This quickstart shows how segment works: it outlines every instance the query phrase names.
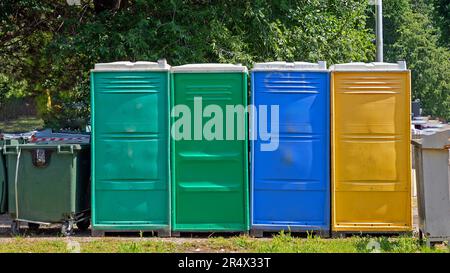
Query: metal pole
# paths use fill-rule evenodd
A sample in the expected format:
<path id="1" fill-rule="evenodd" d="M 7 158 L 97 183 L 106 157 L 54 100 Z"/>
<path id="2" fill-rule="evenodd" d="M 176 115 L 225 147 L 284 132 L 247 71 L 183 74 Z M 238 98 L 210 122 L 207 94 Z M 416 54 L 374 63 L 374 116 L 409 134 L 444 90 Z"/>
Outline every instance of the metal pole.
<path id="1" fill-rule="evenodd" d="M 383 62 L 384 57 L 383 54 L 383 17 L 382 4 L 382 0 L 376 0 L 375 7 L 376 5 L 376 45 L 377 49 L 376 54 L 376 61 L 379 62 Z"/>

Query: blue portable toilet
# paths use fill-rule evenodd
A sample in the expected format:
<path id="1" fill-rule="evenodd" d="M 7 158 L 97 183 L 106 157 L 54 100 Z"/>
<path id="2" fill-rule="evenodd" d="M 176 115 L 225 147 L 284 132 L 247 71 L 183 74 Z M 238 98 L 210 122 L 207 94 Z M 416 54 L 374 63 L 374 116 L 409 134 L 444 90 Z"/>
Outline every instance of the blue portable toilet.
<path id="1" fill-rule="evenodd" d="M 250 132 L 251 146 L 251 233 L 256 237 L 262 236 L 264 232 L 278 232 L 282 230 L 296 232 L 316 231 L 323 236 L 329 236 L 330 227 L 330 75 L 325 62 L 312 63 L 298 62 L 290 63 L 282 62 L 256 63 L 251 75 L 252 93 L 252 101 L 256 111 L 252 116 Z M 265 112 L 267 117 L 267 127 L 264 123 Z M 277 123 L 276 106 L 278 106 L 278 126 Z"/>

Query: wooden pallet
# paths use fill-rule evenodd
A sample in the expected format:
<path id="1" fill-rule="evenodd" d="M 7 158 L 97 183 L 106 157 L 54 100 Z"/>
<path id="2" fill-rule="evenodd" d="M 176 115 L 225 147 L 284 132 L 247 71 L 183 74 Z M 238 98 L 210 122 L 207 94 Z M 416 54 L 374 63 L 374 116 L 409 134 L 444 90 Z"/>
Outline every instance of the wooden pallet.
<path id="1" fill-rule="evenodd" d="M 308 236 L 308 234 L 316 235 L 321 237 L 322 238 L 329 238 L 330 236 L 330 232 L 328 231 L 302 231 L 294 230 L 290 231 L 285 229 L 284 233 L 294 235 L 292 236 L 304 237 Z M 257 238 L 270 237 L 280 234 L 280 231 L 278 231 L 267 229 L 252 229 L 250 232 L 250 236 Z"/>
<path id="2" fill-rule="evenodd" d="M 129 235 L 137 237 L 140 237 L 141 235 L 145 237 L 152 237 L 154 236 L 162 238 L 168 237 L 172 236 L 170 230 L 166 229 L 150 230 L 141 231 L 131 230 L 95 230 L 91 229 L 91 236 L 94 237 L 104 237 L 108 235 Z"/>
<path id="3" fill-rule="evenodd" d="M 413 232 L 411 231 L 398 231 L 394 232 L 382 231 L 365 231 L 361 232 L 353 231 L 335 231 L 331 232 L 331 237 L 334 238 L 344 238 L 354 236 L 371 236 L 375 237 L 386 236 L 392 237 L 397 236 L 404 236 L 411 235 L 412 237 Z"/>
<path id="4" fill-rule="evenodd" d="M 245 235 L 249 235 L 249 231 L 228 231 L 212 232 L 208 232 L 188 231 L 172 231 L 171 233 L 171 237 L 181 237 L 188 238 L 197 237 L 204 238 L 222 236 L 234 236 L 241 235 L 241 236 Z"/>

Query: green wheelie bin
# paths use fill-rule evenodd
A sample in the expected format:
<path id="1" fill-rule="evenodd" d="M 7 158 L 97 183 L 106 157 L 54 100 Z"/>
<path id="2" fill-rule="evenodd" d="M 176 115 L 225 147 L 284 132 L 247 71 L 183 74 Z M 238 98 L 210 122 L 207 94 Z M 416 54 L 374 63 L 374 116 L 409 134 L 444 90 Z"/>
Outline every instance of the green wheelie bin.
<path id="1" fill-rule="evenodd" d="M 72 234 L 74 223 L 81 230 L 86 230 L 90 224 L 90 146 L 85 144 L 62 144 L 50 143 L 48 144 L 12 144 L 3 146 L 3 153 L 5 157 L 8 177 L 8 212 L 13 220 L 11 227 L 11 231 L 14 235 L 20 233 L 20 222 L 28 223 L 29 229 L 38 229 L 40 224 L 47 224 L 62 223 L 61 233 L 66 236 Z"/>

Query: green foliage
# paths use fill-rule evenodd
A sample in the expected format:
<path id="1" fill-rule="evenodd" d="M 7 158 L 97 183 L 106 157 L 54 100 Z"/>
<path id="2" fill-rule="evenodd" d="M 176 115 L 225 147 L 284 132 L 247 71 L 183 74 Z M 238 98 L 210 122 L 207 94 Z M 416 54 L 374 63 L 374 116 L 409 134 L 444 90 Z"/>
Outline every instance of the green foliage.
<path id="1" fill-rule="evenodd" d="M 255 61 L 274 59 L 292 60 L 299 59 L 314 61 L 320 59 L 335 61 L 368 60 L 373 50 L 370 31 L 365 28 L 365 14 L 366 4 L 358 1 L 323 1 L 317 0 L 301 1 L 216 1 L 212 4 L 208 1 L 186 1 L 176 0 L 159 2 L 140 0 L 135 0 L 126 9 L 113 12 L 105 12 L 98 15 L 84 15 L 82 24 L 72 18 L 67 20 L 63 32 L 55 38 L 54 47 L 50 48 L 52 53 L 58 50 L 56 59 L 69 54 L 77 58 L 82 58 L 89 66 L 98 61 L 111 61 L 125 59 L 129 60 L 166 58 L 170 63 L 175 65 L 193 62 L 237 62 L 250 65 Z"/>
<path id="2" fill-rule="evenodd" d="M 27 81 L 25 80 L 13 80 L 6 75 L 4 74 L 0 74 L 0 107 L 7 99 L 14 98 L 21 98 L 31 94 L 29 93 L 27 86 Z"/>
<path id="3" fill-rule="evenodd" d="M 436 24 L 440 29 L 442 33 L 441 41 L 448 47 L 450 46 L 450 1 L 446 0 L 433 0 L 434 6 L 434 13 L 433 13 Z"/>
<path id="4" fill-rule="evenodd" d="M 171 0 L 165 1 L 143 0 L 113 0 L 107 6 L 105 1 L 83 0 L 81 6 L 68 6 L 65 0 L 2 0 L 0 4 L 0 61 L 2 65 L 0 69 L 0 98 L 23 92 L 23 88 L 40 98 L 40 114 L 47 126 L 55 128 L 82 128 L 89 116 L 89 72 L 97 62 L 155 60 L 165 57 L 172 66 L 188 63 L 215 62 L 241 63 L 250 67 L 256 62 L 278 60 L 295 61 L 310 61 L 325 60 L 331 63 L 358 61 L 374 61 L 372 6 L 366 1 L 350 0 L 281 0 L 274 1 L 258 0 Z M 413 70 L 414 97 L 422 99 L 426 113 L 449 119 L 448 89 L 448 49 L 438 46 L 440 38 L 444 37 L 433 23 L 439 21 L 441 28 L 447 30 L 442 20 L 446 14 L 421 0 L 385 0 L 386 15 L 385 34 L 387 60 L 392 61 L 406 59 Z"/>
<path id="5" fill-rule="evenodd" d="M 432 6 L 426 1 L 396 0 L 384 1 L 386 10 L 386 20 L 385 24 L 389 27 L 386 33 L 388 37 L 386 51 L 386 57 L 387 61 L 406 60 L 409 68 L 412 70 L 412 77 L 413 99 L 421 99 L 425 114 L 450 120 L 450 49 L 439 45 L 440 32 L 434 25 L 431 17 L 433 10 Z"/>
<path id="6" fill-rule="evenodd" d="M 298 0 L 294 1 L 230 0 L 209 1 L 203 0 L 179 0 L 163 1 L 137 0 L 123 1 L 119 8 L 98 8 L 93 1 L 84 1 L 81 7 L 70 7 L 63 1 L 9 0 L 2 4 L 3 11 L 0 16 L 7 27 L 0 29 L 1 38 L 8 38 L 9 42 L 19 41 L 20 47 L 8 47 L 9 53 L 19 54 L 14 58 L 5 58 L 9 68 L 19 71 L 14 77 L 27 79 L 29 88 L 39 94 L 51 94 L 51 109 L 41 112 L 47 126 L 79 128 L 89 115 L 89 71 L 95 63 L 123 60 L 155 60 L 165 57 L 171 65 L 207 62 L 222 62 L 241 63 L 249 66 L 258 61 L 283 60 L 291 61 L 296 60 L 311 61 L 326 60 L 332 63 L 354 61 L 369 61 L 374 52 L 372 31 L 365 26 L 367 3 L 353 0 Z M 20 30 L 21 25 L 36 25 L 39 27 Z M 18 17 L 10 17 L 18 10 L 23 10 Z"/>

